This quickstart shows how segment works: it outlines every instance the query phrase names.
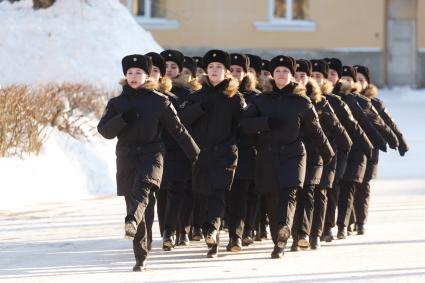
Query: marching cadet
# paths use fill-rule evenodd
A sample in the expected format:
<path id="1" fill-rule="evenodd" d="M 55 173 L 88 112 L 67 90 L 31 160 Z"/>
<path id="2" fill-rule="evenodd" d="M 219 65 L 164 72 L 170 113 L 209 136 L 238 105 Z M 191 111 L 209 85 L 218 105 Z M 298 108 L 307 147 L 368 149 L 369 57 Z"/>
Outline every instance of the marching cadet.
<path id="1" fill-rule="evenodd" d="M 332 93 L 335 85 L 340 79 L 342 72 L 342 64 L 340 60 L 336 58 L 326 58 L 323 60 L 314 60 L 312 76 L 320 86 L 323 94 L 329 102 L 334 110 L 338 118 L 348 133 L 353 142 L 353 146 L 351 147 L 351 151 L 356 152 L 361 152 L 368 157 L 374 147 L 358 122 L 353 116 L 349 107 L 339 96 Z M 322 237 L 327 243 L 333 241 L 332 229 L 336 224 L 336 209 L 339 197 L 339 184 L 346 170 L 348 157 L 349 154 L 341 151 L 337 153 L 337 163 L 334 181 L 331 189 L 327 191 L 327 201 L 325 220 Z M 320 222 L 316 222 L 313 218 L 313 227 L 322 227 Z M 321 234 L 321 230 L 317 230 L 317 237 Z"/>
<path id="2" fill-rule="evenodd" d="M 295 74 L 296 64 L 293 58 L 280 55 L 272 59 L 270 65 L 270 71 L 274 77 L 265 86 L 264 92 L 254 98 L 252 103 L 244 113 L 244 118 L 241 123 L 241 128 L 248 133 L 259 133 L 257 145 L 256 174 L 255 183 L 258 190 L 264 195 L 270 219 L 270 225 L 272 237 L 275 246 L 271 254 L 271 258 L 281 258 L 284 252 L 284 248 L 290 236 L 295 208 L 295 196 L 297 188 L 303 187 L 306 163 L 306 154 L 304 145 L 302 141 L 302 133 L 308 135 L 317 147 L 326 165 L 330 161 L 334 153 L 319 123 L 318 118 L 310 99 L 306 96 L 304 87 L 292 81 Z"/>
<path id="3" fill-rule="evenodd" d="M 270 71 L 270 61 L 265 59 L 262 59 L 261 68 L 261 73 L 259 79 L 258 77 L 259 85 L 262 86 L 266 83 L 266 82 L 272 78 Z"/>
<path id="4" fill-rule="evenodd" d="M 193 57 L 192 57 L 195 62 L 197 67 L 196 68 L 196 77 L 199 79 L 206 75 L 206 73 L 203 65 L 202 58 L 203 57 L 195 56 Z"/>
<path id="5" fill-rule="evenodd" d="M 125 236 L 133 240 L 133 249 L 136 261 L 133 271 L 143 271 L 146 267 L 146 260 L 148 255 L 147 240 L 148 228 L 145 222 L 145 210 L 148 205 L 150 192 L 158 189 L 161 182 L 165 148 L 162 142 L 162 129 L 165 128 L 183 150 L 189 160 L 195 161 L 200 151 L 198 147 L 186 129 L 181 123 L 173 106 L 167 97 L 153 89 L 155 85 L 148 78 L 151 72 L 152 66 L 151 60 L 147 56 L 135 54 L 127 56 L 122 59 L 122 66 L 125 77 L 122 94 L 109 100 L 104 113 L 97 127 L 100 134 L 107 139 L 118 138 L 116 149 L 117 161 L 117 193 L 121 196 L 125 196 L 127 215 L 125 219 Z"/>
<path id="6" fill-rule="evenodd" d="M 220 238 L 219 231 L 225 211 L 225 199 L 227 191 L 231 189 L 238 158 L 238 150 L 236 144 L 237 129 L 241 113 L 245 103 L 242 96 L 238 91 L 239 83 L 229 74 L 230 64 L 230 57 L 227 52 L 220 50 L 210 50 L 204 55 L 203 60 L 204 65 L 207 70 L 207 75 L 201 80 L 203 88 L 190 95 L 191 104 L 184 110 L 182 118 L 191 128 L 192 135 L 201 147 L 201 153 L 198 160 L 194 166 L 192 178 L 193 190 L 201 195 L 201 213 L 203 221 L 203 231 L 208 250 L 207 257 L 217 257 Z"/>
<path id="7" fill-rule="evenodd" d="M 303 140 L 306 149 L 307 159 L 306 173 L 303 188 L 298 188 L 296 198 L 297 204 L 294 218 L 292 251 L 296 251 L 309 248 L 316 249 L 320 247 L 319 233 L 323 228 L 323 221 L 319 223 L 321 219 L 324 219 L 326 204 L 326 190 L 332 186 L 336 168 L 336 155 L 330 163 L 324 166 L 323 161 L 309 137 L 307 135 Z M 297 61 L 297 69 L 295 78 L 298 83 L 306 87 L 307 96 L 310 98 L 318 114 L 320 124 L 334 151 L 349 152 L 352 142 L 344 127 L 340 123 L 333 110 L 326 98 L 322 96 L 320 88 L 316 81 L 311 78 L 312 68 L 312 62 L 302 59 Z M 313 218 L 314 216 L 315 224 L 312 228 Z"/>
<path id="8" fill-rule="evenodd" d="M 343 66 L 342 71 L 341 79 L 334 88 L 340 90 L 336 92 L 349 106 L 354 116 L 359 122 L 374 146 L 374 147 L 386 152 L 386 142 L 388 141 L 391 148 L 396 148 L 398 144 L 397 138 L 377 114 L 370 101 L 365 97 L 355 92 L 356 80 L 356 70 L 351 66 Z M 346 170 L 343 179 L 340 183 L 340 194 L 338 202 L 338 219 L 337 217 L 338 232 L 337 237 L 343 240 L 347 235 L 347 227 L 349 226 L 351 214 L 353 210 L 354 195 L 356 190 L 363 181 L 366 168 L 366 163 L 372 156 L 366 156 L 360 152 L 350 151 L 348 158 Z"/>
<path id="9" fill-rule="evenodd" d="M 255 135 L 248 135 L 243 133 L 239 130 L 237 133 L 238 163 L 235 174 L 235 178 L 229 196 L 228 208 L 229 208 L 228 218 L 229 230 L 229 243 L 227 247 L 227 251 L 237 252 L 242 249 L 242 240 L 244 227 L 247 226 L 247 231 L 252 231 L 254 226 L 254 214 L 246 217 L 248 205 L 256 206 L 258 197 L 254 185 L 255 157 L 256 153 L 255 144 Z M 245 54 L 233 53 L 229 55 L 231 60 L 230 71 L 232 75 L 239 83 L 239 91 L 243 96 L 247 104 L 250 104 L 253 98 L 260 93 L 255 87 L 256 81 L 254 76 L 248 72 L 249 64 L 249 59 Z M 254 192 L 255 198 L 254 204 L 248 203 L 248 197 L 250 192 Z M 250 219 L 251 223 L 245 223 L 245 219 Z M 252 235 L 250 235 L 251 239 L 252 242 Z"/>
<path id="10" fill-rule="evenodd" d="M 398 148 L 400 156 L 403 156 L 409 149 L 407 144 L 401 132 L 398 128 L 395 122 L 381 100 L 376 97 L 377 93 L 377 88 L 370 83 L 370 73 L 368 68 L 360 65 L 353 66 L 357 72 L 357 80 L 361 87 L 360 93 L 370 99 L 372 104 L 375 108 L 379 115 L 395 134 L 399 142 Z M 379 150 L 375 149 L 373 151 L 372 158 L 368 159 L 365 176 L 362 183 L 356 191 L 354 201 L 354 205 L 356 221 L 356 226 L 357 234 L 361 235 L 365 233 L 365 229 L 364 225 L 367 220 L 370 197 L 370 180 L 376 179 L 379 155 Z"/>
<path id="11" fill-rule="evenodd" d="M 160 198 L 158 198 L 158 215 L 160 226 L 163 222 L 163 250 L 168 251 L 172 249 L 176 244 L 181 245 L 189 245 L 188 235 L 190 227 L 190 212 L 192 206 L 191 179 L 191 164 L 175 141 L 170 135 L 164 134 L 164 141 L 166 149 L 166 153 L 164 163 L 164 175 L 161 185 L 161 189 L 166 192 L 166 199 L 162 202 L 160 207 Z M 171 91 L 166 93 L 173 99 L 170 99 L 179 114 L 188 102 L 188 97 L 191 92 L 200 88 L 200 84 L 191 76 L 195 73 L 194 61 L 190 58 L 185 59 L 182 53 L 176 50 L 166 50 L 161 52 L 166 64 L 166 74 L 172 81 L 172 86 Z M 160 210 L 164 220 L 160 221 Z M 185 64 L 188 59 L 192 61 Z M 183 73 L 185 67 L 187 74 Z"/>

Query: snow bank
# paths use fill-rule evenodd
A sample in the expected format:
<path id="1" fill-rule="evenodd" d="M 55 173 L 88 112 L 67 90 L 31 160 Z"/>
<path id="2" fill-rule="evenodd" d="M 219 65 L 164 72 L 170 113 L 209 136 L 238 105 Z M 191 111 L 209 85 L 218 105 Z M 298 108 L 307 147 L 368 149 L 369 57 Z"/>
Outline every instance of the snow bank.
<path id="1" fill-rule="evenodd" d="M 23 0 L 13 4 L 7 2 L 0 2 L 0 64 L 7 67 L 0 68 L 0 85 L 19 83 L 33 84 L 37 83 L 70 81 L 95 83 L 108 87 L 115 87 L 122 76 L 121 61 L 123 56 L 135 53 L 144 54 L 151 51 L 157 52 L 162 50 L 150 34 L 141 27 L 130 14 L 125 6 L 117 0 L 57 0 L 53 6 L 48 9 L 33 11 L 31 0 Z"/>

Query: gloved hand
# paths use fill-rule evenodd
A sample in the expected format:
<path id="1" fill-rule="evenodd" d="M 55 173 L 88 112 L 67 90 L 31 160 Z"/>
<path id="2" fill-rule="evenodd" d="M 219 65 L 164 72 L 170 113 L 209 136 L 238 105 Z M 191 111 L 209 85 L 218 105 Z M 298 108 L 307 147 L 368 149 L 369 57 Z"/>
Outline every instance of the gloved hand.
<path id="1" fill-rule="evenodd" d="M 140 113 L 134 109 L 130 109 L 122 114 L 122 117 L 125 122 L 130 124 L 134 122 L 140 118 Z"/>
<path id="2" fill-rule="evenodd" d="M 380 148 L 378 149 L 384 152 L 387 152 L 387 148 L 386 143 L 381 143 L 378 148 Z"/>
<path id="3" fill-rule="evenodd" d="M 271 129 L 276 129 L 282 127 L 283 123 L 283 122 L 280 118 L 276 117 L 269 117 L 267 123 L 268 121 L 268 127 Z"/>
<path id="4" fill-rule="evenodd" d="M 400 143 L 398 149 L 400 156 L 404 156 L 405 154 L 409 149 L 408 145 L 405 143 L 404 139 L 400 139 Z"/>

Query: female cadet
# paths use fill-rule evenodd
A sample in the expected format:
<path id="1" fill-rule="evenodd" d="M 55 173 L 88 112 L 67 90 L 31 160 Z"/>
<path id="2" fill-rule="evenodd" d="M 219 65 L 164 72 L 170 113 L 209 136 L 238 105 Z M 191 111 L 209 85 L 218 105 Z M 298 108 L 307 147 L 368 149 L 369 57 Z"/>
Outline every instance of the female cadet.
<path id="1" fill-rule="evenodd" d="M 151 190 L 157 190 L 160 186 L 162 174 L 164 147 L 162 140 L 162 132 L 163 126 L 183 149 L 188 159 L 192 161 L 196 160 L 200 150 L 185 128 L 181 123 L 173 106 L 167 97 L 154 90 L 151 81 L 147 79 L 151 71 L 151 61 L 147 56 L 135 54 L 124 57 L 122 61 L 123 72 L 125 77 L 122 94 L 108 101 L 106 109 L 98 125 L 98 130 L 101 135 L 108 139 L 118 138 L 116 149 L 117 161 L 117 194 L 125 196 L 127 212 L 125 220 L 125 236 L 133 240 L 133 249 L 137 264 L 133 267 L 133 271 L 143 271 L 146 267 L 146 259 L 148 254 L 147 243 L 147 229 L 145 221 L 145 211 L 148 204 Z"/>
<path id="2" fill-rule="evenodd" d="M 258 190 L 264 195 L 269 215 L 272 238 L 275 245 L 271 254 L 271 258 L 281 258 L 284 252 L 284 248 L 290 235 L 295 207 L 295 196 L 297 188 L 302 187 L 304 181 L 306 161 L 305 147 L 302 141 L 302 132 L 310 136 L 326 164 L 330 161 L 334 153 L 319 123 L 318 118 L 313 106 L 305 93 L 305 88 L 292 81 L 296 68 L 295 59 L 280 55 L 271 60 L 270 68 L 273 78 L 265 87 L 265 92 L 254 98 L 253 102 L 244 114 L 245 118 L 241 121 L 241 128 L 248 133 L 259 133 L 257 145 L 256 174 L 255 184 Z"/>
<path id="3" fill-rule="evenodd" d="M 199 193 L 201 197 L 201 213 L 203 220 L 203 231 L 206 243 L 209 249 L 207 256 L 214 257 L 218 256 L 219 230 L 225 210 L 225 194 L 231 188 L 237 163 L 238 153 L 236 142 L 236 136 L 240 115 L 245 103 L 242 96 L 238 92 L 239 83 L 229 74 L 230 62 L 230 57 L 228 53 L 221 50 L 210 50 L 203 56 L 203 62 L 207 70 L 207 76 L 202 79 L 202 89 L 190 95 L 191 104 L 184 110 L 182 118 L 191 128 L 192 134 L 201 147 L 201 153 L 197 162 L 194 166 L 192 183 L 195 193 Z"/>
<path id="4" fill-rule="evenodd" d="M 249 192 L 254 192 L 256 196 L 254 185 L 255 157 L 256 153 L 255 144 L 255 135 L 248 135 L 243 133 L 239 130 L 237 134 L 238 158 L 238 165 L 236 169 L 235 178 L 229 196 L 229 201 L 227 205 L 229 210 L 228 218 L 229 230 L 229 243 L 227 247 L 227 251 L 237 252 L 241 250 L 243 233 L 246 224 L 248 230 L 253 231 L 255 215 L 246 216 Z M 253 98 L 260 93 L 255 87 L 256 80 L 251 73 L 248 73 L 249 65 L 249 59 L 245 54 L 234 53 L 230 54 L 231 61 L 230 70 L 232 75 L 239 83 L 239 91 L 243 96 L 247 104 L 250 104 Z M 249 211 L 255 212 L 258 197 L 255 197 L 254 202 L 249 204 L 255 207 Z M 245 223 L 245 219 L 250 220 L 250 223 Z"/>
<path id="5" fill-rule="evenodd" d="M 334 179 L 336 167 L 336 157 L 334 157 L 330 163 L 324 166 L 322 159 L 308 136 L 303 139 L 306 148 L 307 156 L 307 163 L 305 179 L 303 188 L 297 191 L 297 204 L 294 219 L 294 229 L 292 251 L 296 251 L 300 248 L 306 250 L 309 246 L 313 249 L 317 249 L 320 244 L 318 237 L 317 225 L 313 226 L 313 219 L 319 217 L 323 219 L 326 206 L 326 189 L 331 187 Z M 313 64 L 306 60 L 297 60 L 297 70 L 295 78 L 299 84 L 306 86 L 307 95 L 311 100 L 318 114 L 320 123 L 335 153 L 337 152 L 337 146 L 339 152 L 349 152 L 352 142 L 345 129 L 340 123 L 333 110 L 326 98 L 322 95 L 321 90 L 316 81 L 311 78 Z"/>

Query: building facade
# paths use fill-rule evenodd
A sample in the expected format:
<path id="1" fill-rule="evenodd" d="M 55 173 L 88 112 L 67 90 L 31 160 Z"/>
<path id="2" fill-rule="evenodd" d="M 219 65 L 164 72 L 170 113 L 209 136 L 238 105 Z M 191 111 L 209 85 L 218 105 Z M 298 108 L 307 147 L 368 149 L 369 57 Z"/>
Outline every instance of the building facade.
<path id="1" fill-rule="evenodd" d="M 425 88 L 425 0 L 257 0 L 121 0 L 144 28 L 151 32 L 159 44 L 166 48 L 176 48 L 188 55 L 202 55 L 207 49 L 216 48 L 257 54 L 268 59 L 282 53 L 299 58 L 320 58 L 334 56 L 342 59 L 345 64 L 363 64 L 371 69 L 373 82 L 379 85 L 408 85 Z"/>

